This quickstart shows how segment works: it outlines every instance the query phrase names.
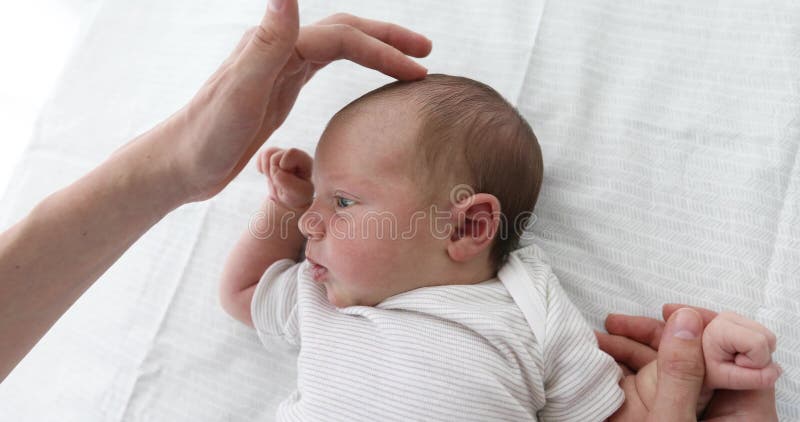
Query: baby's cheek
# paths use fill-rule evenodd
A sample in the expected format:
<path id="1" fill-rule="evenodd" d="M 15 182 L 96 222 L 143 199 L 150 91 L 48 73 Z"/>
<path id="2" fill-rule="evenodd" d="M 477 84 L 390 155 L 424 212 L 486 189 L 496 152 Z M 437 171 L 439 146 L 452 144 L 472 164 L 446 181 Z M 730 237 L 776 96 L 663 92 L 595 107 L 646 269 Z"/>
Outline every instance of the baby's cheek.
<path id="1" fill-rule="evenodd" d="M 392 241 L 364 240 L 359 239 L 348 246 L 347 250 L 349 271 L 353 277 L 353 281 L 362 284 L 367 284 L 374 283 L 376 278 L 385 278 L 387 272 L 392 272 L 397 260 L 397 252 L 393 250 L 387 242 Z"/>
<path id="2" fill-rule="evenodd" d="M 356 283 L 367 276 L 371 271 L 375 257 L 364 243 L 365 241 L 356 238 L 338 241 L 339 245 L 336 249 L 335 261 L 337 265 L 337 269 L 341 277 L 352 283 Z"/>

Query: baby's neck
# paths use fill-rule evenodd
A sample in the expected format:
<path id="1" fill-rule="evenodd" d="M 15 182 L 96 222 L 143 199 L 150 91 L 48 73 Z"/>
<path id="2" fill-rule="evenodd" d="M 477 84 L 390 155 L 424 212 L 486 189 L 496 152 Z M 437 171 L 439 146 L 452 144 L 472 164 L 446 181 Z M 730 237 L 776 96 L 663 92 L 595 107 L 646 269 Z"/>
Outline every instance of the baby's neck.
<path id="1" fill-rule="evenodd" d="M 439 278 L 444 282 L 440 285 L 467 285 L 480 283 L 496 277 L 496 272 L 490 263 L 486 262 L 479 262 L 479 260 L 475 260 L 469 263 L 455 264 L 452 268 L 445 270 L 444 276 Z"/>

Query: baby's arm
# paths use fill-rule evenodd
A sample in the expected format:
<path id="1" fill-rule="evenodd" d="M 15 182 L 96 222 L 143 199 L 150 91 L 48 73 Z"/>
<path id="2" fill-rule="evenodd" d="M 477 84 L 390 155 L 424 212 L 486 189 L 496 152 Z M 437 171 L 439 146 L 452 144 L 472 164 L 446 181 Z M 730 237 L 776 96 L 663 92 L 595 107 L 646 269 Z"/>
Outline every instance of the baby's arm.
<path id="1" fill-rule="evenodd" d="M 284 258 L 299 259 L 304 243 L 304 238 L 298 228 L 298 220 L 308 207 L 313 196 L 313 186 L 310 181 L 312 159 L 305 152 L 295 149 L 283 150 L 275 148 L 270 148 L 260 153 L 257 159 L 259 171 L 268 177 L 271 193 L 248 224 L 248 228 L 242 235 L 227 259 L 220 284 L 220 302 L 223 309 L 236 319 L 253 328 L 250 306 L 254 291 L 264 271 L 273 263 Z"/>
<path id="2" fill-rule="evenodd" d="M 702 339 L 706 373 L 702 392 L 698 401 L 698 415 L 702 412 L 710 402 L 714 389 L 737 390 L 753 390 L 773 387 L 780 374 L 780 367 L 771 360 L 771 353 L 775 351 L 776 339 L 772 332 L 760 324 L 734 313 L 724 312 L 716 316 L 705 328 Z M 623 406 L 610 420 L 643 420 L 654 404 L 658 374 L 657 361 L 654 360 L 642 368 L 635 374 L 628 374 L 621 383 L 627 399 Z"/>

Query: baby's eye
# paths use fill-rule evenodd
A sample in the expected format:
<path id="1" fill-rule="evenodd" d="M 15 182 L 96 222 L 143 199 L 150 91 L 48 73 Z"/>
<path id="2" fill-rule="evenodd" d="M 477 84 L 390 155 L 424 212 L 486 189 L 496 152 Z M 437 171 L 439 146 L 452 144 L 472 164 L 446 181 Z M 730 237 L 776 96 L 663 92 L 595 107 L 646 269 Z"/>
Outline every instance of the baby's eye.
<path id="1" fill-rule="evenodd" d="M 336 206 L 339 208 L 346 208 L 355 203 L 353 202 L 355 201 L 339 196 L 335 196 L 336 202 Z"/>

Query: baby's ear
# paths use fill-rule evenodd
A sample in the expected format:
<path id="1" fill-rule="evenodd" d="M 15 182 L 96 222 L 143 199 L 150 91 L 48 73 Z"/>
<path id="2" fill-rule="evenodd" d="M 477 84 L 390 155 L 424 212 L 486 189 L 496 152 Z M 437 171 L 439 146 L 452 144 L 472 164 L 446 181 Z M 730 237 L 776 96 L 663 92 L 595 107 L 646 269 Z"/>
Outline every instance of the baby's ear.
<path id="1" fill-rule="evenodd" d="M 447 248 L 449 256 L 457 262 L 464 262 L 474 258 L 492 245 L 494 239 L 497 235 L 500 223 L 501 211 L 499 200 L 494 195 L 483 193 L 478 193 L 465 198 L 452 205 L 450 210 L 452 229 Z"/>

